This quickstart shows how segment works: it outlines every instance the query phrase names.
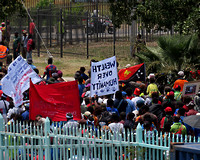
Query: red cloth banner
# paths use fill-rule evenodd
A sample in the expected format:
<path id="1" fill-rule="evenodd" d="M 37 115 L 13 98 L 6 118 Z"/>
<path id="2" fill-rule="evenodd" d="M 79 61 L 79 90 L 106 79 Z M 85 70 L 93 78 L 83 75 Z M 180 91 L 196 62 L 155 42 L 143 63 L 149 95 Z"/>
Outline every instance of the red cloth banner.
<path id="1" fill-rule="evenodd" d="M 29 96 L 30 98 L 30 106 L 29 110 L 30 114 L 30 118 L 31 120 L 35 120 L 35 116 L 39 114 L 43 116 L 44 117 L 48 117 L 52 119 L 52 121 L 66 121 L 66 113 L 72 113 L 75 120 L 79 120 L 81 117 L 80 103 L 78 85 L 76 81 L 73 81 L 69 82 L 65 82 L 46 85 L 34 85 L 31 81 L 30 84 Z"/>

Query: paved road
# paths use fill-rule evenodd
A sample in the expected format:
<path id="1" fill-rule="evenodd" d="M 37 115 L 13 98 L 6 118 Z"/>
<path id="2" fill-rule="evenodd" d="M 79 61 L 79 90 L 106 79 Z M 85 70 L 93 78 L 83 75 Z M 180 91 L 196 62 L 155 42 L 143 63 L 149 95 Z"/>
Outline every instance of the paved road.
<path id="1" fill-rule="evenodd" d="M 74 77 L 64 77 L 62 78 L 66 81 L 74 81 L 75 80 Z"/>

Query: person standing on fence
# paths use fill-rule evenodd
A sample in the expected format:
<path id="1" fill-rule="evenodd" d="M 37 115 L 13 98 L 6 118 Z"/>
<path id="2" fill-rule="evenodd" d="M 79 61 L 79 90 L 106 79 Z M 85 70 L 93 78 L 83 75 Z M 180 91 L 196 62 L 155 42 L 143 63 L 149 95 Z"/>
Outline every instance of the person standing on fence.
<path id="1" fill-rule="evenodd" d="M 15 35 L 13 43 L 13 58 L 16 59 L 20 54 L 20 40 L 21 42 L 19 35 L 18 37 L 19 33 L 17 32 L 15 32 Z"/>
<path id="2" fill-rule="evenodd" d="M 26 59 L 32 59 L 32 51 L 34 48 L 33 47 L 34 43 L 32 37 L 31 33 L 30 35 L 29 33 L 27 44 L 27 52 Z"/>
<path id="3" fill-rule="evenodd" d="M 22 56 L 25 60 L 26 59 L 27 49 L 27 44 L 28 40 L 27 31 L 25 30 L 23 30 L 22 44 L 23 49 L 22 50 Z"/>

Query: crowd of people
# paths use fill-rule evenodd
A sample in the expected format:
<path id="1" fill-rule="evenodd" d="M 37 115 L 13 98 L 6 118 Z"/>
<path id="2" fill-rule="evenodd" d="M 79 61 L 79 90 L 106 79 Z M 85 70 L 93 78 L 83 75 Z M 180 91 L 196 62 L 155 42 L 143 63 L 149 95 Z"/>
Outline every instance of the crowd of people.
<path id="1" fill-rule="evenodd" d="M 189 81 L 184 79 L 184 72 L 179 70 L 177 79 L 172 86 L 166 85 L 163 90 L 159 90 L 158 84 L 156 82 L 156 77 L 154 73 L 149 74 L 145 83 L 131 81 L 125 84 L 119 82 L 119 91 L 112 95 L 98 96 L 90 97 L 90 70 L 87 76 L 85 67 L 81 67 L 75 74 L 74 77 L 78 83 L 79 95 L 80 99 L 81 119 L 77 121 L 73 120 L 73 113 L 66 113 L 66 122 L 60 127 L 79 127 L 84 125 L 92 127 L 94 129 L 97 127 L 115 132 L 121 132 L 128 129 L 131 130 L 135 130 L 139 122 L 141 124 L 143 129 L 145 129 L 149 132 L 158 131 L 163 131 L 167 133 L 172 133 L 185 136 L 185 135 L 200 136 L 200 129 L 196 128 L 193 128 L 185 123 L 183 121 L 186 116 L 197 115 L 199 114 L 200 94 L 200 90 L 194 98 L 182 94 L 184 83 Z M 28 90 L 24 93 L 24 104 L 16 108 L 11 97 L 6 96 L 1 90 L 0 110 L 6 123 L 9 124 L 16 120 L 21 121 L 29 121 L 29 95 Z M 45 68 L 42 78 L 43 80 L 37 84 L 40 85 L 45 85 L 55 83 L 61 83 L 65 81 L 62 77 L 62 71 L 58 70 L 56 66 L 53 63 L 53 58 L 48 58 L 48 64 Z M 37 125 L 44 125 L 46 119 L 41 115 L 37 115 L 36 118 Z M 27 62 L 38 75 L 40 71 L 32 63 L 32 58 L 28 58 Z M 7 72 L 6 67 L 0 62 L 1 70 L 1 79 Z M 95 62 L 95 60 L 91 60 L 91 62 Z"/>
<path id="2" fill-rule="evenodd" d="M 73 115 L 70 113 L 66 113 L 66 124 L 63 126 L 75 126 L 77 127 L 82 125 L 91 126 L 94 128 L 98 126 L 104 129 L 110 130 L 112 132 L 121 132 L 128 129 L 135 130 L 139 122 L 143 128 L 152 133 L 154 130 L 183 135 L 200 136 L 200 129 L 194 128 L 183 122 L 186 116 L 197 115 L 199 114 L 200 100 L 200 90 L 194 98 L 190 96 L 185 96 L 182 94 L 184 83 L 189 81 L 184 79 L 185 76 L 184 71 L 179 71 L 177 79 L 173 86 L 167 85 L 161 90 L 156 82 L 156 77 L 154 73 L 149 74 L 146 82 L 135 82 L 131 81 L 128 83 L 119 83 L 119 91 L 112 95 L 107 95 L 99 97 L 96 95 L 93 97 L 90 96 L 90 71 L 88 71 L 88 75 L 84 72 L 86 71 L 85 67 L 80 67 L 80 69 L 76 72 L 74 77 L 78 84 L 81 113 L 82 118 L 78 121 L 73 120 Z M 16 120 L 23 121 L 29 121 L 29 91 L 24 91 L 24 104 L 18 107 L 15 107 L 12 98 L 7 96 L 0 90 L 1 94 L 0 107 L 0 111 L 3 116 L 5 122 L 9 124 Z M 22 42 L 17 31 L 15 35 L 13 43 L 13 58 L 15 59 L 20 53 L 20 49 L 22 46 L 22 55 L 35 72 L 39 75 L 39 70 L 32 63 L 32 51 L 34 48 L 34 44 L 32 34 L 28 34 L 26 30 L 23 30 Z M 37 85 L 43 85 L 55 83 L 60 83 L 65 81 L 62 77 L 62 71 L 58 70 L 56 66 L 53 63 L 53 59 L 49 57 L 48 62 L 42 77 L 43 80 Z M 5 74 L 7 74 L 7 68 L 5 60 L 9 51 L 9 45 L 6 46 L 5 42 L 9 43 L 10 29 L 7 30 L 7 35 L 5 32 L 5 23 L 3 22 L 0 30 L 1 34 L 0 45 L 0 78 L 2 79 Z M 36 120 L 38 125 L 44 124 L 44 116 L 42 119 L 42 115 L 37 115 Z M 7 28 L 9 28 L 9 20 L 7 23 Z M 91 60 L 91 62 L 96 62 L 95 60 Z"/>
<path id="3" fill-rule="evenodd" d="M 0 61 L 5 64 L 10 64 L 12 61 L 12 59 L 16 59 L 20 54 L 22 51 L 22 54 L 21 54 L 24 59 L 28 59 L 28 58 L 32 59 L 32 50 L 36 49 L 35 48 L 35 47 L 34 34 L 35 36 L 34 30 L 35 26 L 34 22 L 31 22 L 29 27 L 29 31 L 28 33 L 25 29 L 23 30 L 22 31 L 22 40 L 20 37 L 19 32 L 15 31 L 14 34 L 12 45 L 12 47 L 10 47 L 11 43 L 10 44 L 11 34 L 11 28 L 9 20 L 7 20 L 6 23 L 4 22 L 1 23 L 0 30 Z M 12 50 L 13 55 L 9 54 L 11 53 L 11 48 Z"/>

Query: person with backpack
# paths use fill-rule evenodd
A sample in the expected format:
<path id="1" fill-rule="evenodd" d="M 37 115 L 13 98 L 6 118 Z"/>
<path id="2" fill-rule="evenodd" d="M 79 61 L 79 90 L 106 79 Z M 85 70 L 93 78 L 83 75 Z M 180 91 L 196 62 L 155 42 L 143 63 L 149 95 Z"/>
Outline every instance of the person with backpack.
<path id="1" fill-rule="evenodd" d="M 30 33 L 28 37 L 27 48 L 27 53 L 26 58 L 28 59 L 32 59 L 32 50 L 35 49 L 35 45 L 33 41 L 32 36 Z"/>

